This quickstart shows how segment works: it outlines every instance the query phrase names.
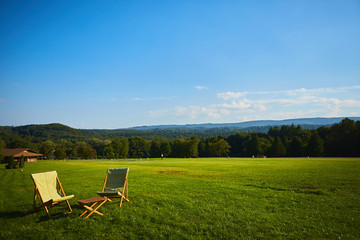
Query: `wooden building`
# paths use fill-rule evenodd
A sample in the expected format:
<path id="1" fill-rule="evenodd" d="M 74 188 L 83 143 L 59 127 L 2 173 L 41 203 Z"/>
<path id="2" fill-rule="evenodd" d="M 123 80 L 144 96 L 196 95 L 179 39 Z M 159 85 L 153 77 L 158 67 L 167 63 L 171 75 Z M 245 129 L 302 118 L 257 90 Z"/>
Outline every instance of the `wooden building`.
<path id="1" fill-rule="evenodd" d="M 30 149 L 26 148 L 16 148 L 14 149 L 3 149 L 3 150 L 2 154 L 4 158 L 4 162 L 8 162 L 10 156 L 14 156 L 15 161 L 19 161 L 21 156 L 24 156 L 25 160 L 25 162 L 36 162 L 38 158 L 44 157 L 43 156 L 43 154 L 38 153 Z"/>

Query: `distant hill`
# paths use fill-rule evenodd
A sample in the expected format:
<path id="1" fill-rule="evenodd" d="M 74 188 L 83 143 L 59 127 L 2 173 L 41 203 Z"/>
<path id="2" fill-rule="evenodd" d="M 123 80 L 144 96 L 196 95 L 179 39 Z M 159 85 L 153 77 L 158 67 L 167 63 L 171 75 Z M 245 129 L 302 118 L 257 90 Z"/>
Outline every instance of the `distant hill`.
<path id="1" fill-rule="evenodd" d="M 159 129 L 159 130 L 183 128 L 196 129 L 200 129 L 223 128 L 231 128 L 248 129 L 254 127 L 265 127 L 277 126 L 290 125 L 295 124 L 293 125 L 310 126 L 315 126 L 310 128 L 315 128 L 321 126 L 329 126 L 342 121 L 345 117 L 337 117 L 335 118 L 303 118 L 297 119 L 275 120 L 264 120 L 250 121 L 235 123 L 222 123 L 216 124 L 212 123 L 200 124 L 173 125 L 164 125 L 146 126 L 142 126 L 134 127 L 131 129 L 144 130 L 150 130 Z M 359 121 L 360 117 L 347 117 L 350 119 L 355 121 Z"/>
<path id="2" fill-rule="evenodd" d="M 304 129 L 316 129 L 322 126 L 329 126 L 341 122 L 344 118 L 309 118 L 281 120 L 269 120 L 253 121 L 234 123 L 212 124 L 213 123 L 201 124 L 173 125 L 143 126 L 128 128 L 108 130 L 104 129 L 76 129 L 58 123 L 20 126 L 16 127 L 4 126 L 0 126 L 0 138 L 6 142 L 10 142 L 19 138 L 33 142 L 42 142 L 51 139 L 57 141 L 64 139 L 72 141 L 84 141 L 92 138 L 105 139 L 111 139 L 117 137 L 131 137 L 138 136 L 148 140 L 157 139 L 169 139 L 188 138 L 194 136 L 202 137 L 227 136 L 241 132 L 256 132 L 267 133 L 270 128 L 274 126 L 293 125 L 299 125 Z M 360 117 L 349 117 L 349 119 L 356 121 L 360 121 Z"/>

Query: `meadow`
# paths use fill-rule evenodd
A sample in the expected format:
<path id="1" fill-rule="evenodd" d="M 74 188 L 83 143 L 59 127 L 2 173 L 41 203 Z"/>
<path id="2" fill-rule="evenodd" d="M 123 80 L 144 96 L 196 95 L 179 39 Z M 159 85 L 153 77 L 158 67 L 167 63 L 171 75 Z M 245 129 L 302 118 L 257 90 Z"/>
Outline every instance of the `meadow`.
<path id="1" fill-rule="evenodd" d="M 6 170 L 4 164 L 0 165 L 0 239 L 360 239 L 360 158 L 273 158 L 263 159 L 241 158 L 194 158 L 192 159 L 110 160 L 93 160 L 41 161 L 26 164 L 24 169 Z M 66 193 L 76 195 L 70 201 L 73 213 L 49 219 L 44 210 L 32 212 L 34 186 L 29 174 L 56 170 Z M 88 220 L 77 217 L 84 211 L 75 200 L 96 197 L 96 192 L 101 190 L 107 168 L 129 167 L 129 194 L 130 202 L 124 202 L 121 209 L 118 205 L 119 200 L 107 203 L 99 209 L 105 216 L 93 215 Z M 66 205 L 62 204 L 49 211 L 56 214 L 66 210 Z"/>

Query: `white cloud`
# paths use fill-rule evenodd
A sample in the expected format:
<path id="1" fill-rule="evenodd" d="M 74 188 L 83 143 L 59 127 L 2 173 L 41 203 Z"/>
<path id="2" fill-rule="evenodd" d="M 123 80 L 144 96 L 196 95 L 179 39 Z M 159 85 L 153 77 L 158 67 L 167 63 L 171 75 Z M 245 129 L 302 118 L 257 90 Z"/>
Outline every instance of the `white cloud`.
<path id="1" fill-rule="evenodd" d="M 333 115 L 331 114 L 327 115 L 327 111 L 323 110 L 308 110 L 306 111 L 302 110 L 299 110 L 295 111 L 284 111 L 270 112 L 266 115 L 267 119 L 279 120 L 284 119 L 300 118 L 307 117 L 320 117 L 318 116 L 327 117 L 336 117 L 339 115 Z"/>
<path id="2" fill-rule="evenodd" d="M 314 105 L 326 107 L 336 106 L 349 107 L 360 107 L 360 102 L 359 100 L 351 99 L 344 99 L 344 100 L 336 98 L 331 98 L 312 96 L 300 96 L 302 97 L 295 98 L 291 98 L 285 99 L 287 98 L 274 99 L 256 100 L 248 101 L 249 104 L 259 104 L 263 105 L 263 106 L 272 104 L 273 105 L 285 106 L 298 105 L 312 104 Z"/>
<path id="3" fill-rule="evenodd" d="M 231 114 L 231 111 L 227 109 L 219 109 L 219 113 L 223 115 L 227 115 Z"/>
<path id="4" fill-rule="evenodd" d="M 164 110 L 152 110 L 147 112 L 147 113 L 150 117 L 157 118 L 164 117 L 170 114 L 168 113 L 171 111 L 167 110 L 163 109 Z"/>
<path id="5" fill-rule="evenodd" d="M 246 92 L 233 92 L 229 91 L 229 92 L 222 93 L 218 93 L 217 96 L 219 98 L 221 98 L 225 100 L 234 99 L 236 99 L 244 96 L 248 93 Z"/>
<path id="6" fill-rule="evenodd" d="M 171 109 L 150 111 L 148 116 L 155 117 L 182 117 L 189 118 L 189 122 L 194 119 L 201 119 L 204 121 L 210 121 L 215 119 L 227 122 L 266 119 L 282 119 L 312 117 L 327 117 L 350 116 L 355 116 L 360 114 L 360 98 L 358 93 L 360 86 L 354 86 L 350 87 L 328 88 L 308 89 L 302 88 L 298 89 L 279 91 L 245 92 L 226 92 L 217 94 L 218 99 L 207 105 L 198 105 L 178 106 Z M 336 93 L 345 93 L 346 94 L 333 94 Z"/>
<path id="7" fill-rule="evenodd" d="M 211 108 L 207 108 L 203 107 L 200 109 L 202 109 L 202 113 L 212 118 L 220 118 L 221 116 L 221 114 L 220 114 L 218 109 Z"/>
<path id="8" fill-rule="evenodd" d="M 204 90 L 208 89 L 208 88 L 204 86 L 198 86 L 200 85 L 196 86 L 195 85 L 195 89 L 200 90 Z"/>
<path id="9" fill-rule="evenodd" d="M 245 99 L 238 101 L 232 101 L 229 105 L 229 103 L 220 104 L 219 107 L 230 109 L 249 109 L 251 106 L 251 104 L 249 100 Z"/>
<path id="10" fill-rule="evenodd" d="M 267 107 L 265 105 L 261 104 L 254 104 L 254 109 L 258 111 L 266 111 L 267 109 Z"/>
<path id="11" fill-rule="evenodd" d="M 218 109 L 209 107 L 204 107 L 193 105 L 185 107 L 186 106 L 178 106 L 171 110 L 162 109 L 158 110 L 152 110 L 147 112 L 147 115 L 154 118 L 164 117 L 165 116 L 188 117 L 191 119 L 196 119 L 204 116 L 212 118 L 217 118 L 221 117 L 221 114 L 220 114 Z"/>
<path id="12" fill-rule="evenodd" d="M 189 110 L 185 107 L 181 106 L 176 106 L 178 107 L 175 107 L 174 111 L 176 116 L 180 116 L 187 115 L 188 111 Z"/>
<path id="13" fill-rule="evenodd" d="M 304 88 L 288 90 L 270 91 L 264 91 L 242 92 L 234 92 L 230 91 L 222 93 L 217 93 L 217 97 L 225 100 L 234 99 L 240 98 L 245 96 L 246 95 L 284 95 L 293 96 L 304 95 L 313 94 L 334 93 L 338 93 L 356 90 L 360 90 L 360 85 L 356 85 L 354 86 L 347 87 L 329 88 L 324 88 L 308 89 Z"/>
<path id="14" fill-rule="evenodd" d="M 341 91 L 356 90 L 360 89 L 360 85 L 355 85 L 357 86 L 344 87 L 340 87 L 339 90 Z"/>
<path id="15" fill-rule="evenodd" d="M 145 98 L 135 97 L 134 96 L 133 101 L 145 101 L 146 99 Z"/>
<path id="16" fill-rule="evenodd" d="M 134 101 L 160 101 L 164 100 L 166 101 L 176 99 L 176 97 L 175 96 L 165 97 L 159 96 L 161 97 L 150 97 L 146 98 L 142 97 L 135 97 L 131 99 Z"/>

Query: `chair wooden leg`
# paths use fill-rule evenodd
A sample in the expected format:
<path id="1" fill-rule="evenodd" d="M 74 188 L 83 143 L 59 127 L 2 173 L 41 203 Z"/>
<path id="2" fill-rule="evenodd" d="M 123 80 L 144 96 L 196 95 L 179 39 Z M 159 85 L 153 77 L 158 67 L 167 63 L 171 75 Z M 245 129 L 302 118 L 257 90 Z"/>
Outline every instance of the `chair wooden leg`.
<path id="1" fill-rule="evenodd" d="M 120 204 L 120 208 L 122 206 L 123 198 L 125 197 L 121 196 Z"/>
<path id="2" fill-rule="evenodd" d="M 49 218 L 51 218 L 50 213 L 46 205 L 44 205 L 44 208 Z"/>
<path id="3" fill-rule="evenodd" d="M 67 213 L 71 213 L 72 211 L 72 209 L 68 200 L 66 200 L 66 203 L 69 209 L 69 212 Z"/>
<path id="4" fill-rule="evenodd" d="M 34 194 L 34 200 L 33 205 L 34 211 L 37 207 L 36 206 L 37 192 L 37 191 L 35 187 Z"/>

